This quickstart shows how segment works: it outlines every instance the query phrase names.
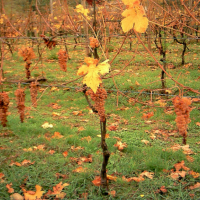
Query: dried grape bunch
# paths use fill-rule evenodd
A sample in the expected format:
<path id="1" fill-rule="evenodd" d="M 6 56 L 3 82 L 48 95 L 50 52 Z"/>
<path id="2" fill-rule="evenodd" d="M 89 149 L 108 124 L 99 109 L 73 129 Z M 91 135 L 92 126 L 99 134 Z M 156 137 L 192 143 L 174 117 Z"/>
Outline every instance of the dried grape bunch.
<path id="1" fill-rule="evenodd" d="M 190 121 L 190 114 L 191 110 L 192 110 L 190 106 L 191 104 L 191 100 L 187 98 L 181 98 L 178 96 L 173 99 L 173 103 L 175 108 L 175 112 L 177 116 L 175 121 L 176 121 L 177 126 L 180 134 L 181 135 L 183 136 L 183 144 L 186 144 L 187 131 L 188 125 Z"/>
<path id="2" fill-rule="evenodd" d="M 90 40 L 90 44 L 91 48 L 95 48 L 99 47 L 99 43 L 97 39 L 93 37 L 90 37 L 89 40 Z"/>
<path id="3" fill-rule="evenodd" d="M 3 127 L 6 127 L 7 121 L 7 112 L 9 104 L 9 98 L 7 94 L 8 93 L 3 92 L 1 93 L 0 94 L 0 117 L 1 123 Z"/>
<path id="4" fill-rule="evenodd" d="M 24 115 L 25 107 L 25 93 L 23 89 L 20 88 L 15 91 L 16 100 L 18 111 L 18 112 L 20 115 L 20 119 L 23 124 L 25 113 Z"/>
<path id="5" fill-rule="evenodd" d="M 46 43 L 47 49 L 48 47 L 51 51 L 52 49 L 52 48 L 56 46 L 57 42 L 56 41 L 52 39 L 47 37 L 48 36 L 43 35 L 39 35 L 43 38 L 45 45 Z"/>
<path id="6" fill-rule="evenodd" d="M 61 70 L 66 72 L 67 70 L 67 64 L 66 64 L 68 59 L 68 55 L 66 51 L 61 49 L 60 49 L 58 53 L 57 52 L 58 55 L 59 65 L 61 69 Z"/>
<path id="7" fill-rule="evenodd" d="M 26 78 L 29 79 L 31 75 L 30 70 L 31 62 L 32 64 L 31 60 L 35 58 L 35 54 L 33 50 L 33 48 L 29 47 L 23 47 L 19 50 L 18 54 L 23 57 L 24 61 L 26 62 L 25 66 L 26 72 Z"/>
<path id="8" fill-rule="evenodd" d="M 31 82 L 30 86 L 30 90 L 32 105 L 35 107 L 37 107 L 37 96 L 38 92 L 37 94 L 38 88 L 38 82 Z"/>
<path id="9" fill-rule="evenodd" d="M 103 122 L 105 121 L 105 107 L 104 109 L 105 100 L 107 97 L 107 93 L 105 89 L 100 87 L 97 90 L 96 94 L 94 93 L 92 89 L 88 90 L 86 93 L 86 95 L 90 95 L 91 99 L 95 102 L 94 107 L 98 112 L 98 114 L 100 117 L 100 121 Z"/>
<path id="10" fill-rule="evenodd" d="M 30 60 L 29 61 L 35 58 L 35 54 L 33 50 L 33 48 L 29 47 L 21 47 L 23 48 L 19 49 L 18 55 L 23 57 L 24 61 Z"/>

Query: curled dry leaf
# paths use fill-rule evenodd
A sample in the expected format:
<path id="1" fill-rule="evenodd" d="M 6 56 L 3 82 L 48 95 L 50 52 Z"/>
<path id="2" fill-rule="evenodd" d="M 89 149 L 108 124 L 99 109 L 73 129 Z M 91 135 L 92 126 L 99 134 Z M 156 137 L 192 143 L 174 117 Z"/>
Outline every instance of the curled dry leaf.
<path id="1" fill-rule="evenodd" d="M 127 148 L 127 144 L 124 142 L 123 144 L 121 141 L 117 141 L 117 142 L 114 146 L 118 148 L 119 151 L 123 150 L 126 146 Z"/>
<path id="2" fill-rule="evenodd" d="M 85 140 L 89 143 L 90 142 L 92 138 L 89 136 L 87 137 L 80 138 L 82 139 L 80 140 Z"/>
<path id="3" fill-rule="evenodd" d="M 174 166 L 177 172 L 178 171 L 181 169 L 186 170 L 186 171 L 190 170 L 187 166 L 186 168 L 184 161 L 180 161 L 182 162 L 177 162 L 179 163 L 174 164 Z"/>
<path id="4" fill-rule="evenodd" d="M 88 171 L 87 170 L 87 168 L 84 168 L 81 166 L 72 171 L 75 172 L 80 173 Z"/>
<path id="5" fill-rule="evenodd" d="M 200 188 L 200 183 L 198 181 L 194 186 L 190 186 L 189 189 L 194 190 L 192 189 Z"/>
<path id="6" fill-rule="evenodd" d="M 191 170 L 190 172 L 189 170 L 189 174 L 193 176 L 193 178 L 198 178 L 200 175 L 200 174 Z"/>
<path id="7" fill-rule="evenodd" d="M 8 193 L 13 193 L 14 191 L 14 189 L 12 187 L 12 183 L 8 184 L 6 186 L 7 190 L 8 188 Z"/>
<path id="8" fill-rule="evenodd" d="M 100 186 L 101 184 L 101 177 L 99 176 L 95 176 L 95 179 L 91 182 L 96 186 Z"/>
<path id="9" fill-rule="evenodd" d="M 153 115 L 154 117 L 154 113 L 152 112 L 148 112 L 150 113 L 145 114 L 147 113 L 143 113 L 142 119 L 143 118 L 144 119 L 148 119 L 152 117 Z"/>
<path id="10" fill-rule="evenodd" d="M 54 136 L 53 134 L 52 138 L 59 139 L 65 137 L 58 132 L 54 132 Z"/>

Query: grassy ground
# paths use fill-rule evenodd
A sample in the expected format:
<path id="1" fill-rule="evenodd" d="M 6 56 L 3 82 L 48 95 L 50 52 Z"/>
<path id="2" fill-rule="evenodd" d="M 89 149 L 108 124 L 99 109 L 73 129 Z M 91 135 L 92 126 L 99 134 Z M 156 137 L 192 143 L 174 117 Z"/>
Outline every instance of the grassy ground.
<path id="1" fill-rule="evenodd" d="M 4 128 L 0 125 L 0 173 L 6 175 L 0 181 L 0 199 L 9 199 L 9 195 L 6 185 L 11 183 L 15 192 L 24 195 L 20 186 L 23 185 L 26 189 L 35 191 L 35 185 L 40 185 L 45 193 L 61 182 L 70 184 L 62 190 L 66 193 L 65 199 L 73 199 L 84 198 L 84 193 L 88 193 L 87 199 L 197 199 L 200 195 L 199 188 L 193 190 L 189 188 L 200 181 L 200 176 L 194 177 L 188 173 L 184 176 L 175 180 L 170 176 L 175 163 L 184 161 L 186 166 L 195 172 L 200 174 L 200 154 L 199 150 L 200 128 L 196 123 L 200 121 L 200 102 L 192 102 L 191 121 L 188 130 L 187 144 L 193 152 L 190 156 L 193 160 L 180 149 L 176 151 L 166 150 L 178 143 L 182 146 L 182 138 L 177 131 L 171 98 L 179 93 L 179 88 L 169 79 L 165 80 L 167 87 L 170 92 L 169 96 L 150 95 L 148 94 L 161 88 L 160 75 L 161 71 L 140 45 L 137 54 L 134 52 L 136 44 L 132 51 L 128 51 L 129 47 L 128 42 L 123 48 L 121 53 L 113 63 L 111 74 L 119 71 L 131 57 L 135 54 L 135 58 L 128 68 L 120 75 L 115 77 L 116 84 L 120 91 L 125 91 L 126 96 L 118 95 L 112 79 L 104 79 L 105 88 L 109 91 L 106 103 L 107 124 L 109 137 L 107 143 L 111 156 L 107 167 L 109 175 L 116 176 L 117 181 L 109 181 L 109 187 L 110 191 L 116 190 L 116 196 L 103 196 L 99 188 L 92 183 L 95 177 L 99 175 L 101 168 L 102 158 L 99 134 L 100 135 L 99 118 L 91 112 L 82 93 L 76 91 L 73 87 L 81 87 L 81 81 L 79 80 L 64 87 L 51 87 L 77 78 L 76 72 L 79 66 L 83 64 L 84 56 L 83 48 L 78 46 L 74 51 L 73 46 L 69 46 L 70 58 L 67 72 L 63 72 L 59 69 L 57 55 L 58 47 L 51 51 L 46 49 L 43 55 L 43 62 L 38 64 L 31 73 L 32 77 L 44 76 L 48 79 L 40 88 L 38 95 L 38 105 L 35 109 L 31 104 L 29 85 L 22 85 L 26 90 L 26 107 L 24 123 L 20 123 L 15 101 L 14 92 L 17 88 L 17 84 L 4 81 L 4 89 L 9 95 L 11 101 L 9 111 L 8 126 Z M 199 65 L 198 44 L 189 44 L 190 51 L 186 56 L 186 66 L 180 66 L 180 60 L 181 46 L 172 43 L 168 48 L 167 62 L 174 65 L 176 69 L 167 69 L 170 74 L 181 83 L 199 90 Z M 25 80 L 24 63 L 16 51 L 12 57 L 9 53 L 4 61 L 4 70 L 6 81 Z M 144 171 L 154 172 L 152 180 L 146 177 L 140 182 L 125 182 L 122 177 L 137 177 Z M 92 162 L 79 165 L 71 158 L 79 158 L 92 155 Z M 126 143 L 127 147 L 120 151 L 113 145 L 117 142 L 116 136 Z M 109 54 L 111 60 L 120 44 L 116 41 L 112 41 L 109 48 L 114 51 Z M 21 163 L 25 159 L 35 163 L 22 166 L 11 165 L 14 161 Z M 142 118 L 143 114 L 151 112 L 155 114 L 148 120 Z M 183 95 L 196 97 L 196 94 L 185 90 Z M 54 127 L 45 129 L 41 126 L 47 122 Z M 64 137 L 60 138 L 53 138 L 54 132 L 58 132 Z M 73 171 L 81 166 L 86 170 L 80 173 Z M 158 191 L 161 186 L 165 186 L 167 193 Z M 157 58 L 161 58 L 153 46 L 153 51 Z M 112 131 L 108 128 L 114 125 L 117 129 Z M 74 150 L 73 147 L 84 147 L 79 150 Z M 91 136 L 91 141 L 85 140 L 87 136 Z M 144 88 L 147 93 L 139 94 Z M 69 152 L 67 156 L 62 156 L 65 151 Z M 143 140 L 150 142 L 145 144 Z M 32 65 L 36 64 L 37 58 Z"/>

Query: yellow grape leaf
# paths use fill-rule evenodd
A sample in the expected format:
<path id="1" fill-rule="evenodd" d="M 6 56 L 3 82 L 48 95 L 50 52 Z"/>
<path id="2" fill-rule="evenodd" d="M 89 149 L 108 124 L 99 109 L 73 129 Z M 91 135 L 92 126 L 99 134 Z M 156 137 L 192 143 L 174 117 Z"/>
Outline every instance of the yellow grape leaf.
<path id="1" fill-rule="evenodd" d="M 83 84 L 85 84 L 92 89 L 95 94 L 100 83 L 102 83 L 102 81 L 100 75 L 105 75 L 103 74 L 109 73 L 110 65 L 108 63 L 109 60 L 105 60 L 105 61 L 97 65 L 98 61 L 97 59 L 93 59 L 93 58 L 86 57 L 84 61 L 88 64 L 86 65 L 82 65 L 79 69 L 77 73 L 78 75 L 82 75 L 86 74 L 86 75 L 83 80 Z"/>
<path id="2" fill-rule="evenodd" d="M 75 10 L 77 11 L 75 12 L 82 13 L 86 18 L 88 16 L 89 10 L 88 9 L 84 9 L 82 5 L 80 4 L 78 5 L 77 5 Z"/>
<path id="3" fill-rule="evenodd" d="M 121 21 L 121 25 L 124 32 L 127 32 L 133 28 L 138 32 L 140 33 L 144 33 L 146 30 L 148 26 L 148 20 L 146 16 L 145 15 L 145 11 L 142 5 L 140 5 L 140 1 L 138 0 L 121 0 L 125 3 L 124 4 L 128 6 L 128 7 L 122 14 L 123 17 L 126 17 Z"/>
<path id="4" fill-rule="evenodd" d="M 36 200 L 41 198 L 44 192 L 45 191 L 41 191 L 41 186 L 37 185 L 34 187 L 36 188 L 36 192 L 33 194 L 31 194 L 27 192 L 24 193 L 25 200 Z"/>

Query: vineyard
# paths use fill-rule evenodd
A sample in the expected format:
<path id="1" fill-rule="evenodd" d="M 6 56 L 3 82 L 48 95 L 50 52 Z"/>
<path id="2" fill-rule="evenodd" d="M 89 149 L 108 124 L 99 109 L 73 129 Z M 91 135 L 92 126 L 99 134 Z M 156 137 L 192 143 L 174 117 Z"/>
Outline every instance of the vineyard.
<path id="1" fill-rule="evenodd" d="M 0 166 L 0 199 L 24 200 L 95 199 L 199 199 L 200 192 L 200 82 L 200 1 L 184 0 L 171 1 L 167 0 L 82 0 L 69 1 L 65 0 L 46 0 L 26 1 L 2 0 L 0 7 Z"/>

